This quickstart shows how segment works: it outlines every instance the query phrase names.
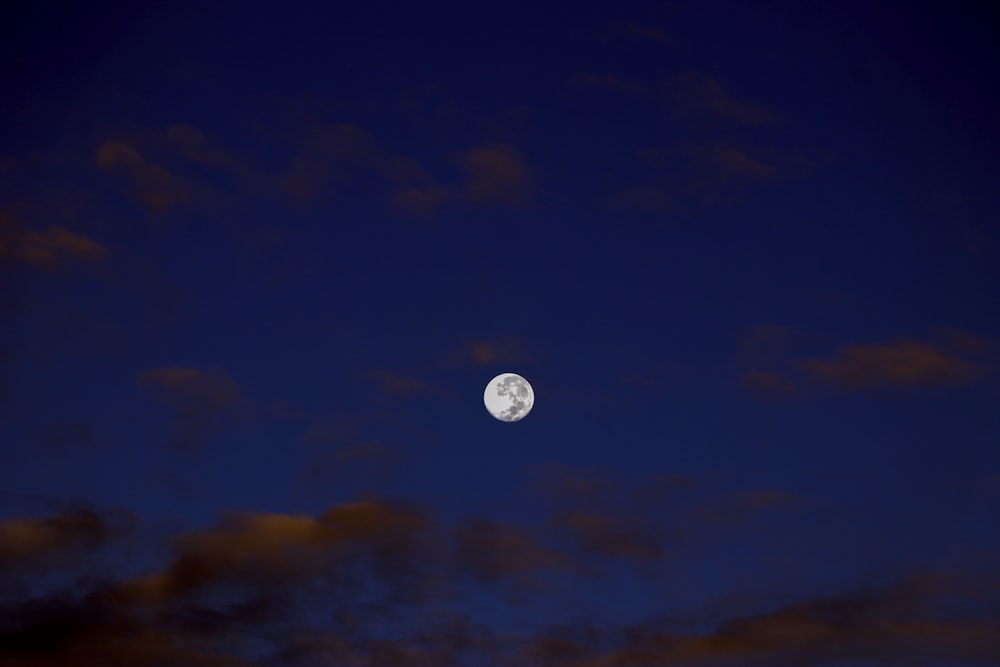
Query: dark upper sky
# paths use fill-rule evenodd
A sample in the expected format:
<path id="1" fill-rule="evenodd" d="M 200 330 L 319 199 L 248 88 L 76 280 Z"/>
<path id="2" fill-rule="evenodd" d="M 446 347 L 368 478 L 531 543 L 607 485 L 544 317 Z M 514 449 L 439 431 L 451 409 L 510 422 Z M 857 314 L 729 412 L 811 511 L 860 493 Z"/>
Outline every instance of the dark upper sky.
<path id="1" fill-rule="evenodd" d="M 1000 663 L 1000 250 L 998 54 L 991 17 L 942 2 L 710 2 L 470 3 L 168 2 L 35 5 L 3 20 L 0 57 L 0 665 L 421 665 L 984 665 Z M 492 420 L 481 403 L 484 384 L 502 370 L 524 374 L 538 394 L 532 414 L 514 425 Z"/>

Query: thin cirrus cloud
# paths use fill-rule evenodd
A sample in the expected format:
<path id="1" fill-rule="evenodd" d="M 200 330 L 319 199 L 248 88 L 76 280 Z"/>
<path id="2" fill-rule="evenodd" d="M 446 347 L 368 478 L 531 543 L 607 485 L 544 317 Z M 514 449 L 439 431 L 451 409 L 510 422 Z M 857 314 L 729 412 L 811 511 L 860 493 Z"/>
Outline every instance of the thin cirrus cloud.
<path id="1" fill-rule="evenodd" d="M 797 350 L 809 336 L 775 324 L 754 327 L 739 341 L 738 362 L 748 368 L 739 375 L 739 382 L 747 391 L 761 396 L 782 397 L 798 395 L 823 387 L 846 391 L 925 389 L 969 384 L 988 378 L 995 366 L 993 341 L 955 327 L 940 328 L 930 342 L 911 338 L 900 338 L 880 343 L 854 343 L 842 346 L 829 356 L 806 356 Z"/>
<path id="2" fill-rule="evenodd" d="M 52 225 L 42 230 L 32 229 L 8 212 L 0 211 L 0 259 L 24 264 L 51 271 L 63 270 L 75 265 L 98 266 L 109 254 L 108 247 L 83 234 L 71 230 L 59 225 Z"/>
<path id="3" fill-rule="evenodd" d="M 395 211 L 417 217 L 434 217 L 451 198 L 450 189 L 438 182 L 415 158 L 391 153 L 366 129 L 354 123 L 326 120 L 309 116 L 297 119 L 293 129 L 273 138 L 265 153 L 272 154 L 271 164 L 265 167 L 264 150 L 254 153 L 233 150 L 204 130 L 185 123 L 134 132 L 129 136 L 101 143 L 95 154 L 96 164 L 149 213 L 161 213 L 184 207 L 193 207 L 206 210 L 224 201 L 237 202 L 237 196 L 251 194 L 304 204 L 315 203 L 335 194 L 343 193 L 360 179 L 371 179 L 387 190 L 386 203 Z"/>
<path id="4" fill-rule="evenodd" d="M 137 377 L 138 384 L 156 389 L 160 402 L 172 412 L 174 423 L 174 433 L 171 438 L 171 444 L 175 449 L 191 451 L 207 432 L 218 425 L 224 417 L 231 414 L 246 402 L 241 387 L 222 369 L 203 370 L 189 367 L 171 366 L 142 371 Z"/>
<path id="5" fill-rule="evenodd" d="M 471 201 L 478 204 L 500 204 L 517 208 L 529 204 L 533 193 L 532 172 L 523 155 L 513 146 L 505 144 L 497 144 L 476 149 L 468 152 L 462 159 L 462 164 L 468 178 L 467 193 Z"/>
<path id="6" fill-rule="evenodd" d="M 661 212 L 681 212 L 699 209 L 731 200 L 747 188 L 773 184 L 800 171 L 802 161 L 796 153 L 724 139 L 719 139 L 705 143 L 677 145 L 669 148 L 647 147 L 636 152 L 635 159 L 644 172 L 639 183 L 625 188 L 617 194 L 617 203 L 626 207 Z"/>
<path id="7" fill-rule="evenodd" d="M 577 73 L 570 77 L 569 82 L 572 86 L 584 89 L 595 89 L 618 93 L 637 94 L 646 94 L 652 92 L 654 88 L 642 82 L 614 75 L 586 73 Z"/>
<path id="8" fill-rule="evenodd" d="M 485 339 L 472 339 L 464 341 L 460 346 L 459 355 L 463 360 L 467 360 L 478 366 L 487 366 L 499 364 L 519 364 L 530 363 L 531 357 L 522 341 L 512 337 L 500 337 Z"/>
<path id="9" fill-rule="evenodd" d="M 107 141 L 99 146 L 96 152 L 95 159 L 98 166 L 121 184 L 127 191 L 130 197 L 137 201 L 148 213 L 160 213 L 190 203 L 203 196 L 206 189 L 183 175 L 154 162 L 143 156 L 137 148 L 123 141 Z"/>
<path id="10" fill-rule="evenodd" d="M 912 340 L 900 340 L 882 344 L 855 344 L 840 349 L 834 357 L 806 359 L 798 362 L 798 366 L 811 380 L 846 390 L 863 390 L 868 389 L 945 386 L 970 382 L 981 376 L 986 369 L 971 361 L 938 346 Z"/>
<path id="11" fill-rule="evenodd" d="M 377 387 L 381 393 L 389 395 L 419 395 L 428 393 L 431 389 L 430 385 L 419 379 L 393 371 L 382 369 L 363 372 L 363 378 Z"/>
<path id="12" fill-rule="evenodd" d="M 755 103 L 739 100 L 728 93 L 716 78 L 704 72 L 696 70 L 685 70 L 665 84 L 668 105 L 679 117 L 691 119 L 710 119 L 735 125 L 754 126 L 778 123 L 782 120 L 782 116 L 776 112 Z"/>
<path id="13" fill-rule="evenodd" d="M 745 373 L 740 376 L 740 384 L 747 390 L 755 394 L 778 397 L 783 396 L 794 396 L 800 394 L 800 389 L 797 383 L 783 371 L 762 371 L 758 370 Z"/>

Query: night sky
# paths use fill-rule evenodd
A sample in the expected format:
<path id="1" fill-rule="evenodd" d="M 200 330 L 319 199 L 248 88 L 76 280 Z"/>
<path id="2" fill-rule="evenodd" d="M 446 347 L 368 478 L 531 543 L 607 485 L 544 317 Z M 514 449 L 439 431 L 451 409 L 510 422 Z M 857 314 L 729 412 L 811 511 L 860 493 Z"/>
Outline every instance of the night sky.
<path id="1" fill-rule="evenodd" d="M 179 2 L 28 3 L 0 24 L 0 666 L 510 667 L 1000 665 L 1000 58 L 995 21 L 969 3 L 887 1 L 469 2 Z M 515 424 L 492 419 L 482 403 L 485 383 L 506 370 L 524 375 L 537 392 L 533 412 Z"/>

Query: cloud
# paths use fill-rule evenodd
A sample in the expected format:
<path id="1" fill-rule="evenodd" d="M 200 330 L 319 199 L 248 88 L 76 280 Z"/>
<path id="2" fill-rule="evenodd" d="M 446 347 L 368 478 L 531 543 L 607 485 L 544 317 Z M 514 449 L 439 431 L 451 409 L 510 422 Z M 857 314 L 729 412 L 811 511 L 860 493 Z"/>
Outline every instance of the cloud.
<path id="1" fill-rule="evenodd" d="M 701 519 L 731 524 L 743 523 L 753 519 L 761 512 L 779 509 L 788 509 L 800 507 L 805 503 L 804 499 L 799 495 L 776 489 L 757 489 L 739 493 L 708 506 L 700 506 L 694 511 Z"/>
<path id="2" fill-rule="evenodd" d="M 362 500 L 334 506 L 316 516 L 272 513 L 229 512 L 213 527 L 183 534 L 173 540 L 173 555 L 165 569 L 126 582 L 122 590 L 141 604 L 161 605 L 180 600 L 192 602 L 220 587 L 235 587 L 252 595 L 269 590 L 286 594 L 322 582 L 343 593 L 364 587 L 370 577 L 390 587 L 404 587 L 425 561 L 422 555 L 423 533 L 430 529 L 429 517 L 419 509 L 377 500 Z"/>
<path id="3" fill-rule="evenodd" d="M 741 362 L 756 365 L 772 365 L 784 359 L 786 355 L 792 332 L 788 327 L 772 324 L 753 326 L 741 336 L 739 343 L 739 357 Z"/>
<path id="4" fill-rule="evenodd" d="M 186 123 L 175 123 L 160 131 L 148 133 L 148 141 L 199 165 L 235 174 L 246 174 L 250 171 L 247 158 L 237 152 L 222 145 L 203 131 Z"/>
<path id="5" fill-rule="evenodd" d="M 452 197 L 451 191 L 436 180 L 422 165 L 412 158 L 397 155 L 384 159 L 383 168 L 393 188 L 389 203 L 394 209 L 408 215 L 427 218 L 437 215 L 441 209 Z"/>
<path id="6" fill-rule="evenodd" d="M 629 207 L 658 211 L 676 212 L 696 209 L 725 202 L 750 187 L 776 183 L 799 170 L 799 159 L 796 155 L 760 146 L 754 146 L 721 139 L 703 144 L 680 145 L 667 149 L 649 147 L 636 152 L 636 158 L 646 169 L 647 175 L 641 183 L 623 189 L 618 195 L 618 202 Z"/>
<path id="7" fill-rule="evenodd" d="M 585 611 L 555 583 L 591 572 L 581 564 L 592 557 L 640 568 L 665 557 L 669 541 L 646 513 L 610 512 L 610 503 L 635 497 L 637 485 L 603 481 L 593 493 L 595 474 L 575 470 L 558 498 L 573 505 L 557 515 L 556 533 L 485 518 L 464 518 L 445 531 L 427 508 L 370 497 L 335 505 L 317 513 L 227 512 L 209 526 L 181 532 L 167 542 L 168 553 L 139 573 L 117 571 L 109 578 L 80 577 L 78 566 L 103 546 L 113 544 L 131 516 L 69 510 L 47 517 L 0 520 L 0 571 L 46 576 L 58 567 L 65 576 L 66 587 L 42 593 L 25 588 L 0 599 L 0 664 L 22 667 L 53 667 L 97 663 L 110 667 L 174 665 L 268 665 L 293 667 L 330 663 L 355 665 L 522 664 L 610 666 L 642 664 L 743 665 L 934 664 L 994 665 L 1000 658 L 1000 575 L 995 568 L 914 572 L 882 586 L 851 587 L 819 597 L 772 590 L 767 596 L 732 594 L 726 603 L 674 614 L 675 601 L 664 599 L 663 609 L 625 622 L 612 617 L 579 620 Z M 799 504 L 798 497 L 767 489 L 737 494 L 717 505 L 734 511 L 736 517 Z M 512 586 L 523 590 L 544 590 L 545 616 L 520 615 L 514 632 L 496 604 Z M 674 493 L 690 490 L 689 480 L 670 475 L 638 485 Z M 558 546 L 564 530 L 581 543 L 569 551 Z M 572 591 L 594 580 L 576 578 Z"/>
<path id="8" fill-rule="evenodd" d="M 454 546 L 459 569 L 483 581 L 493 583 L 514 578 L 523 584 L 527 578 L 540 572 L 566 569 L 572 563 L 568 555 L 544 545 L 529 532 L 521 527 L 485 519 L 466 519 L 454 531 Z"/>
<path id="9" fill-rule="evenodd" d="M 197 186 L 188 179 L 144 158 L 136 148 L 122 141 L 109 141 L 100 145 L 96 152 L 96 164 L 111 175 L 121 180 L 130 191 L 130 195 L 152 213 L 162 212 L 181 205 L 188 204 L 205 193 L 204 186 Z"/>
<path id="10" fill-rule="evenodd" d="M 0 569 L 9 572 L 37 572 L 75 566 L 82 560 L 107 545 L 121 540 L 135 528 L 135 518 L 121 510 L 101 512 L 85 508 L 70 508 L 45 518 L 24 517 L 0 520 Z"/>
<path id="11" fill-rule="evenodd" d="M 630 20 L 623 23 L 623 32 L 628 36 L 638 40 L 649 41 L 655 42 L 667 46 L 677 46 L 679 41 L 664 29 L 649 24 L 643 23 L 634 20 Z"/>
<path id="12" fill-rule="evenodd" d="M 216 369 L 206 371 L 185 367 L 165 367 L 141 372 L 137 377 L 137 383 L 157 388 L 161 402 L 173 411 L 177 422 L 176 432 L 172 440 L 172 446 L 182 450 L 191 450 L 207 430 L 217 425 L 221 417 L 243 404 L 245 400 L 241 388 L 224 370 Z"/>
<path id="13" fill-rule="evenodd" d="M 502 144 L 480 148 L 469 152 L 463 158 L 462 163 L 468 178 L 468 196 L 473 202 L 485 204 L 500 204 L 517 208 L 526 205 L 531 200 L 531 181 L 530 170 L 522 154 L 512 146 Z"/>
<path id="14" fill-rule="evenodd" d="M 339 122 L 329 123 L 309 122 L 303 126 L 297 153 L 292 157 L 289 171 L 282 179 L 281 189 L 301 200 L 313 200 L 327 193 L 335 186 L 341 186 L 356 177 L 361 170 L 376 172 L 383 155 L 382 150 L 368 131 L 352 123 Z"/>
<path id="15" fill-rule="evenodd" d="M 365 443 L 341 448 L 336 451 L 335 458 L 340 461 L 347 462 L 370 461 L 382 461 L 391 456 L 389 449 L 383 444 L 375 442 L 376 443 Z"/>
<path id="16" fill-rule="evenodd" d="M 406 186 L 401 188 L 390 197 L 390 205 L 397 210 L 406 214 L 417 217 L 432 217 L 436 215 L 444 204 L 449 201 L 451 194 L 447 188 L 437 185 L 430 186 Z"/>
<path id="17" fill-rule="evenodd" d="M 603 558 L 638 561 L 659 560 L 671 554 L 668 546 L 672 540 L 671 534 L 655 521 L 624 513 L 571 511 L 557 514 L 549 523 L 548 527 L 582 549 L 586 555 L 595 555 Z"/>
<path id="18" fill-rule="evenodd" d="M 613 75 L 601 75 L 586 73 L 577 73 L 570 77 L 569 83 L 574 86 L 585 88 L 595 88 L 617 93 L 632 94 L 645 94 L 652 91 L 652 87 L 637 81 L 629 80 Z"/>
<path id="19" fill-rule="evenodd" d="M 996 242 L 994 237 L 982 226 L 972 226 L 966 228 L 966 246 L 970 254 L 978 256 L 987 254 L 991 252 Z"/>
<path id="20" fill-rule="evenodd" d="M 342 122 L 327 123 L 310 120 L 305 123 L 286 173 L 281 179 L 280 189 L 298 199 L 306 201 L 318 199 L 360 178 L 372 178 L 377 185 L 390 188 L 386 202 L 394 210 L 409 216 L 427 218 L 436 216 L 452 197 L 451 191 L 435 179 L 424 166 L 412 157 L 392 153 L 382 146 L 369 131 L 355 124 Z"/>
<path id="21" fill-rule="evenodd" d="M 814 381 L 849 390 L 863 389 L 936 387 L 964 383 L 977 379 L 986 370 L 969 361 L 938 347 L 913 340 L 899 340 L 879 345 L 856 344 L 842 348 L 832 359 L 807 359 L 799 362 L 798 366 Z"/>
<path id="22" fill-rule="evenodd" d="M 50 226 L 42 231 L 28 228 L 7 212 L 0 211 L 0 260 L 14 261 L 31 265 L 45 270 L 61 270 L 73 265 L 81 264 L 94 266 L 100 264 L 108 254 L 108 248 L 86 236 L 57 225 Z"/>
<path id="23" fill-rule="evenodd" d="M 599 471 L 582 469 L 561 465 L 547 465 L 534 470 L 535 487 L 553 507 L 553 512 L 546 524 L 547 530 L 568 543 L 585 562 L 621 560 L 646 564 L 666 558 L 679 539 L 680 531 L 666 525 L 662 502 L 668 497 L 667 486 L 683 485 L 682 478 L 675 476 L 656 476 L 644 484 L 627 485 L 612 479 Z"/>
<path id="24" fill-rule="evenodd" d="M 737 125 L 755 126 L 779 122 L 781 118 L 779 114 L 756 104 L 737 101 L 729 95 L 715 78 L 703 72 L 692 70 L 685 70 L 667 85 L 668 97 L 671 106 L 678 115 L 689 118 L 718 120 Z"/>
<path id="25" fill-rule="evenodd" d="M 429 385 L 418 379 L 387 370 L 373 370 L 364 373 L 364 378 L 377 386 L 382 393 L 393 395 L 418 395 L 427 393 L 431 390 Z"/>
<path id="26" fill-rule="evenodd" d="M 796 383 L 786 374 L 780 371 L 752 371 L 743 374 L 739 381 L 742 386 L 753 393 L 770 396 L 793 396 L 799 394 L 799 389 Z"/>
<path id="27" fill-rule="evenodd" d="M 60 448 L 82 446 L 91 447 L 103 442 L 100 434 L 96 427 L 90 422 L 82 420 L 60 420 L 46 426 L 42 435 L 42 442 L 48 447 Z"/>
<path id="28" fill-rule="evenodd" d="M 458 352 L 458 356 L 479 366 L 487 366 L 499 364 L 523 364 L 530 363 L 530 357 L 522 341 L 512 337 L 501 337 L 488 339 L 470 339 L 462 342 Z"/>

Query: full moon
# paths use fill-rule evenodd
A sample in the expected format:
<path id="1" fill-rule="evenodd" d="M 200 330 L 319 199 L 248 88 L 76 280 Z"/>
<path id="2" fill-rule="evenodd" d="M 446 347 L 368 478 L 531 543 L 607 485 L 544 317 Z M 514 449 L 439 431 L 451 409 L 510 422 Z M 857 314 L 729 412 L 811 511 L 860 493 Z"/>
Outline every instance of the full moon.
<path id="1" fill-rule="evenodd" d="M 515 422 L 521 420 L 531 411 L 534 401 L 534 392 L 527 380 L 518 374 L 510 373 L 502 373 L 491 380 L 486 387 L 484 394 L 484 401 L 486 408 L 492 416 L 501 421 L 508 422 Z"/>

